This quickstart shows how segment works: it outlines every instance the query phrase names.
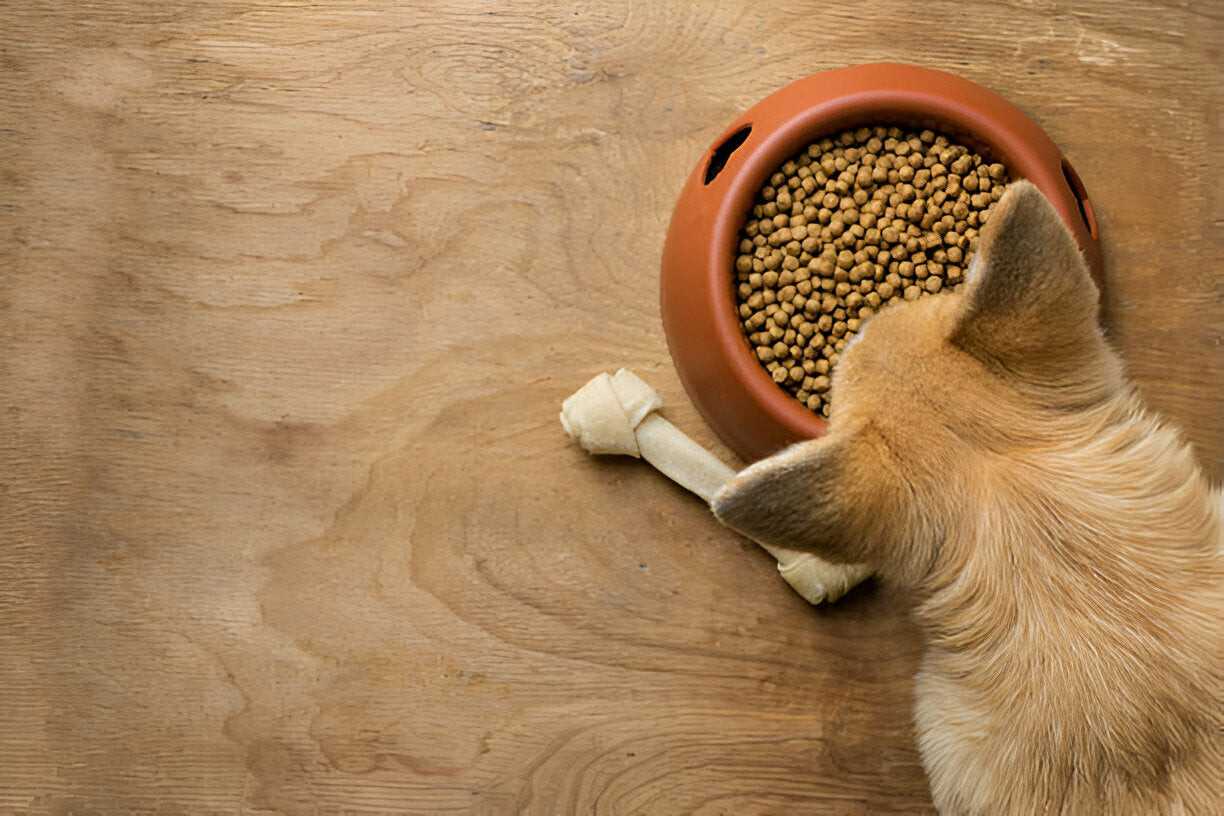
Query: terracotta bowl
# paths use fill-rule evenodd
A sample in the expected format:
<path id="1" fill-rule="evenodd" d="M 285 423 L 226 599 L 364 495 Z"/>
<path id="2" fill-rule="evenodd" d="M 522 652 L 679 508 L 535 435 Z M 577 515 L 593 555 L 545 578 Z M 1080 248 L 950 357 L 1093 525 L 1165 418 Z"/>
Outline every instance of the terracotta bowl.
<path id="1" fill-rule="evenodd" d="M 881 63 L 830 70 L 801 79 L 772 94 L 737 118 L 705 153 L 681 192 L 670 223 L 662 259 L 661 312 L 669 347 L 682 382 L 701 414 L 724 442 L 746 461 L 756 460 L 796 441 L 823 435 L 827 424 L 777 385 L 753 355 L 735 312 L 733 260 L 744 217 L 765 181 L 787 159 L 813 141 L 851 127 L 882 124 L 931 129 L 958 140 L 991 160 L 1005 164 L 1012 178 L 1029 178 L 1052 202 L 1077 239 L 1099 288 L 1102 282 L 1102 261 L 1093 211 L 1078 176 L 1055 143 L 1019 109 L 990 90 L 950 73 L 908 65 Z"/>

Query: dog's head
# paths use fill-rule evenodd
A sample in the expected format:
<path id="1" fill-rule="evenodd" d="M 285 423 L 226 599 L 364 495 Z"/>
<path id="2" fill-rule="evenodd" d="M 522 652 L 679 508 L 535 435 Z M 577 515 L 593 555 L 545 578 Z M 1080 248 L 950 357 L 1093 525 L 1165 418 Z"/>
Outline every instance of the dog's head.
<path id="1" fill-rule="evenodd" d="M 822 438 L 794 445 L 743 470 L 712 499 L 713 510 L 724 523 L 763 543 L 813 551 L 833 561 L 865 562 L 886 577 L 908 584 L 920 580 L 983 489 L 1006 471 L 1008 454 L 1020 448 L 1044 444 L 1062 413 L 1098 403 L 1115 389 L 1121 374 L 1096 325 L 1098 295 L 1073 237 L 1050 204 L 1032 184 L 1021 181 L 1010 186 L 985 226 L 963 290 L 891 306 L 867 321 L 845 350 L 834 372 L 829 433 Z"/>

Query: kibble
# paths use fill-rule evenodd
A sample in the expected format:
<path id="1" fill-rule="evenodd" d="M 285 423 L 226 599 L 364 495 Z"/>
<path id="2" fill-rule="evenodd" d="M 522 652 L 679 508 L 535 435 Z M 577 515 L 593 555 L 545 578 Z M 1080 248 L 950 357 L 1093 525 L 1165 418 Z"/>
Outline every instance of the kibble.
<path id="1" fill-rule="evenodd" d="M 848 341 L 868 318 L 896 302 L 961 289 L 981 227 L 1009 181 L 1007 168 L 938 133 L 880 125 L 849 130 L 812 143 L 780 166 L 761 190 L 742 228 L 734 265 L 738 315 L 757 358 L 775 381 L 813 412 L 828 417 L 831 373 Z"/>

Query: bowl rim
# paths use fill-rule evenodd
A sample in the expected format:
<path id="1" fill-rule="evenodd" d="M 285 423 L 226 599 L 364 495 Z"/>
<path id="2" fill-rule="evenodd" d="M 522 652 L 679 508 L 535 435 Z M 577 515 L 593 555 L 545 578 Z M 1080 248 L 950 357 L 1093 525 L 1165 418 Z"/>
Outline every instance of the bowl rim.
<path id="1" fill-rule="evenodd" d="M 1012 179 L 1029 178 L 1054 204 L 1080 244 L 1099 289 L 1103 280 L 1095 218 L 1072 167 L 1048 135 L 1012 103 L 981 85 L 944 71 L 897 63 L 871 63 L 826 71 L 797 80 L 764 98 L 729 125 L 701 157 L 676 205 L 676 213 L 695 195 L 714 202 L 699 280 L 708 292 L 702 318 L 727 372 L 743 389 L 752 409 L 771 418 L 792 441 L 821 436 L 828 423 L 775 383 L 753 354 L 737 314 L 734 292 L 734 255 L 741 227 L 760 188 L 781 164 L 811 143 L 851 127 L 889 125 L 939 132 L 1006 166 Z M 669 253 L 665 246 L 662 293 L 664 330 L 680 377 L 693 402 L 718 435 L 746 461 L 768 453 L 718 417 L 719 407 L 702 399 L 702 386 L 684 369 L 684 342 L 676 333 L 667 283 Z M 710 162 L 725 141 L 750 127 L 741 145 L 731 152 L 722 168 L 710 175 Z M 674 213 L 666 243 L 672 244 L 679 221 Z"/>

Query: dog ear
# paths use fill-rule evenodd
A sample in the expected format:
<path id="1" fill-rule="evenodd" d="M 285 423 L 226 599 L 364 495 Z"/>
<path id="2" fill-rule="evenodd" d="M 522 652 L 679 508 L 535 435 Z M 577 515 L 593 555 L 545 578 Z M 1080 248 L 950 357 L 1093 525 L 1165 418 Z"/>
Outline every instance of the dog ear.
<path id="1" fill-rule="evenodd" d="M 1006 370 L 1040 372 L 1048 360 L 1062 358 L 1099 336 L 1096 319 L 1098 294 L 1074 238 L 1052 206 L 1032 183 L 1022 180 L 1011 184 L 992 212 L 982 231 L 965 289 L 964 307 L 950 338 L 953 343 L 984 360 L 1002 365 Z"/>
<path id="2" fill-rule="evenodd" d="M 831 434 L 816 440 L 799 443 L 746 468 L 718 491 L 711 502 L 713 512 L 724 524 L 763 544 L 812 552 L 832 562 L 879 564 L 904 506 L 904 487 L 870 430 Z"/>

